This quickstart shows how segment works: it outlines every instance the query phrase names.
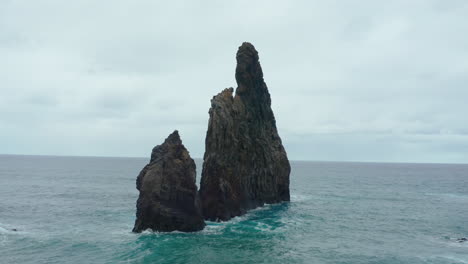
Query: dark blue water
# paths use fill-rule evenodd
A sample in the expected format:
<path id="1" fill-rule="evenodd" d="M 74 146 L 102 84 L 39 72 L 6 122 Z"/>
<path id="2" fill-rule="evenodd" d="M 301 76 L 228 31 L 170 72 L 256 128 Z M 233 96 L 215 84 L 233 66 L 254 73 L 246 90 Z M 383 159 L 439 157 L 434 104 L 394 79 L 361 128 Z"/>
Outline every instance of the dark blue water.
<path id="1" fill-rule="evenodd" d="M 45 157 L 33 156 L 0 156 L 0 263 L 344 263 L 413 263 L 468 263 L 468 243 L 457 243 L 456 238 L 468 237 L 468 165 L 305 162 L 292 162 L 291 188 L 292 202 L 266 206 L 226 223 L 209 223 L 204 231 L 192 234 L 176 233 L 152 233 L 134 234 L 130 232 L 134 224 L 135 203 L 138 194 L 135 188 L 135 178 L 148 159 L 125 158 Z M 199 160 L 196 168 L 201 168 Z"/>

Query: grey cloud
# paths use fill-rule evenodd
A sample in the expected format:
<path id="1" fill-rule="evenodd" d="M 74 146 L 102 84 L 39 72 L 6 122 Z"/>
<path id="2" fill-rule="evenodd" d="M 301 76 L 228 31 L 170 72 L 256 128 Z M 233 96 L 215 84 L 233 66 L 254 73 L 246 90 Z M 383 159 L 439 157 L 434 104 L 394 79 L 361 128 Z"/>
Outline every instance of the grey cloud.
<path id="1" fill-rule="evenodd" d="M 0 153 L 136 156 L 147 156 L 149 150 L 174 129 L 179 129 L 186 145 L 197 158 L 203 155 L 205 134 L 211 97 L 226 87 L 234 86 L 235 51 L 242 41 L 250 41 L 258 48 L 280 133 L 293 159 L 463 162 L 466 157 L 462 152 L 466 147 L 465 136 L 468 129 L 464 116 L 467 111 L 468 38 L 463 34 L 468 28 L 468 3 L 464 1 L 419 0 L 411 1 L 233 1 L 229 2 L 207 1 L 202 3 L 150 1 L 75 1 L 42 0 L 38 1 L 0 1 Z"/>

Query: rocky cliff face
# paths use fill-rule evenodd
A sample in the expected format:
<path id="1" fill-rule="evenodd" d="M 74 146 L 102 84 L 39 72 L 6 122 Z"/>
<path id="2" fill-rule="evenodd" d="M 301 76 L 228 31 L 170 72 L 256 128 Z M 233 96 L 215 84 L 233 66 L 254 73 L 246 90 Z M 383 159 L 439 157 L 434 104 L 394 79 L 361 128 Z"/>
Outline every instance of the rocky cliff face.
<path id="1" fill-rule="evenodd" d="M 271 101 L 269 92 L 263 78 L 263 74 L 259 61 L 258 54 L 253 45 L 249 43 L 243 43 L 239 48 L 236 58 L 237 64 L 235 76 L 238 85 L 235 96 L 233 88 L 226 89 L 211 99 L 210 115 L 205 145 L 206 144 L 200 190 L 204 219 L 225 221 L 235 216 L 243 215 L 247 210 L 260 206 L 266 203 L 274 203 L 290 200 L 289 185 L 290 164 L 280 138 L 277 131 L 275 118 L 271 108 Z"/>
<path id="2" fill-rule="evenodd" d="M 198 202 L 197 189 L 195 181 L 196 176 L 195 167 L 195 163 L 182 143 L 177 131 L 174 131 L 165 141 L 162 145 L 156 146 L 152 151 L 150 163 L 146 165 L 137 177 L 136 186 L 140 192 L 137 204 L 136 220 L 133 232 L 139 232 L 149 229 L 156 231 L 172 231 L 176 230 L 188 232 L 202 230 L 205 225 Z"/>

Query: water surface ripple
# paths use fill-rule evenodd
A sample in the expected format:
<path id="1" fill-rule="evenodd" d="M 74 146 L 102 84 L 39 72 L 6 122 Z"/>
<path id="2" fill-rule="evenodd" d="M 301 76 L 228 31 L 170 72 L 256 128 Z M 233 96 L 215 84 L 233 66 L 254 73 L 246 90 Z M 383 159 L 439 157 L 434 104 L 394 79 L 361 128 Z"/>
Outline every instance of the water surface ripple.
<path id="1" fill-rule="evenodd" d="M 205 230 L 197 233 L 132 233 L 137 193 L 135 186 L 136 175 L 148 160 L 133 158 L 54 157 L 1 155 L 0 160 L 0 263 L 239 263 L 381 263 L 426 263 L 449 264 L 468 263 L 468 243 L 457 243 L 456 238 L 468 237 L 468 165 L 420 164 L 340 163 L 334 162 L 292 162 L 291 188 L 292 202 L 264 206 L 225 223 L 209 222 Z M 201 168 L 201 161 L 197 160 L 197 171 Z"/>

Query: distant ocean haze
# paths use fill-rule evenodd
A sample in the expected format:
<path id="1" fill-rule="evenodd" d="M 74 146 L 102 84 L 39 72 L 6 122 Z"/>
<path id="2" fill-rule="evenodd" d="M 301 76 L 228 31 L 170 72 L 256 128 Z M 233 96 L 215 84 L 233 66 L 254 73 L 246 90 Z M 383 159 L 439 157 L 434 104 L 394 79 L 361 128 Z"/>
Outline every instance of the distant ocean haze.
<path id="1" fill-rule="evenodd" d="M 135 234 L 131 232 L 135 218 L 135 203 L 138 193 L 135 187 L 136 175 L 147 162 L 148 158 L 117 158 L 26 156 L 0 155 L 0 263 L 146 263 L 393 263 L 468 263 L 468 242 L 460 243 L 456 239 L 468 236 L 468 165 L 431 164 L 324 162 L 291 161 L 291 202 L 265 206 L 228 222 L 209 222 L 205 230 L 197 233 L 151 233 Z M 197 158 L 197 183 L 200 179 L 201 160 Z"/>

